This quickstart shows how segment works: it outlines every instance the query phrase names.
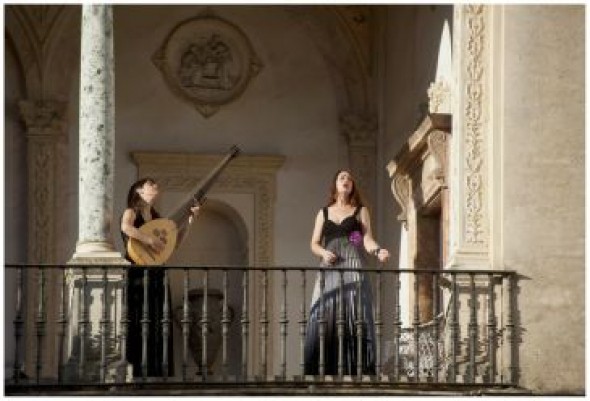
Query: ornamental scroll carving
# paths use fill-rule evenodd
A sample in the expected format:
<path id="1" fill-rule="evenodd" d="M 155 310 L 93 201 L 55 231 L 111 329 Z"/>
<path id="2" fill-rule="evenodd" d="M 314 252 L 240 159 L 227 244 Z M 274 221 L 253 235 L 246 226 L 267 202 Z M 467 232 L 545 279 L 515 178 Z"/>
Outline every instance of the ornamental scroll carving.
<path id="1" fill-rule="evenodd" d="M 30 209 L 29 224 L 28 258 L 30 263 L 54 263 L 55 252 L 54 217 L 56 213 L 55 206 L 55 177 L 57 165 L 56 148 L 57 141 L 65 138 L 65 127 L 66 103 L 54 101 L 20 101 L 19 106 L 20 112 L 27 129 L 26 134 L 29 142 L 28 149 L 29 189 L 28 193 Z"/>
<path id="2" fill-rule="evenodd" d="M 464 75 L 466 80 L 464 93 L 465 99 L 463 113 L 464 119 L 465 141 L 464 166 L 465 172 L 463 184 L 466 196 L 464 230 L 466 242 L 476 245 L 481 245 L 485 244 L 484 213 L 484 184 L 485 156 L 483 102 L 484 84 L 486 77 L 484 54 L 484 49 L 486 37 L 484 12 L 486 8 L 482 5 L 464 5 L 466 34 L 465 42 L 467 51 L 465 56 Z"/>
<path id="3" fill-rule="evenodd" d="M 213 14 L 209 9 L 202 14 L 179 23 L 168 35 L 161 46 L 153 56 L 153 62 L 161 72 L 168 86 L 175 95 L 192 104 L 205 117 L 209 117 L 217 112 L 221 106 L 227 104 L 236 99 L 243 93 L 251 79 L 257 75 L 262 68 L 262 64 L 255 53 L 251 44 L 244 32 L 235 25 Z"/>

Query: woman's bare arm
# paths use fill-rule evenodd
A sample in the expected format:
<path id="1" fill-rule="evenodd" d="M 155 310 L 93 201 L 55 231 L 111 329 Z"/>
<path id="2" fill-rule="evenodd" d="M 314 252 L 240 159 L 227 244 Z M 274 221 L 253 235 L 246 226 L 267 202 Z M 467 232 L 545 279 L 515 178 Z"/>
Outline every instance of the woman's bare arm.
<path id="1" fill-rule="evenodd" d="M 389 252 L 385 249 L 380 247 L 373 237 L 370 219 L 370 214 L 367 207 L 362 207 L 360 213 L 361 219 L 361 223 L 363 227 L 364 236 L 363 237 L 363 243 L 366 251 L 371 254 L 377 256 L 380 261 L 383 262 L 389 258 Z"/>
<path id="2" fill-rule="evenodd" d="M 324 220 L 323 214 L 321 210 L 317 214 L 315 221 L 314 227 L 310 244 L 311 251 L 316 255 L 322 258 L 323 262 L 330 264 L 334 262 L 336 258 L 336 255 L 322 247 L 321 242 L 321 237 Z"/>
<path id="3" fill-rule="evenodd" d="M 134 210 L 128 207 L 124 212 L 121 222 L 121 231 L 131 238 L 133 238 L 157 250 L 163 249 L 163 245 L 159 239 L 143 233 L 133 225 L 136 217 L 136 214 Z"/>

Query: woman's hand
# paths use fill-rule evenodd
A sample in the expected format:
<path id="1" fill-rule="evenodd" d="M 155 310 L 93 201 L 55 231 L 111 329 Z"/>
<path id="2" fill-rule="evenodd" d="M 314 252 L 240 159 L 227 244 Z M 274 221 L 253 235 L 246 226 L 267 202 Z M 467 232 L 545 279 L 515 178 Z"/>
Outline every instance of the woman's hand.
<path id="1" fill-rule="evenodd" d="M 148 246 L 158 253 L 164 250 L 165 246 L 164 244 L 159 238 L 151 236 L 148 241 Z"/>
<path id="2" fill-rule="evenodd" d="M 387 249 L 381 248 L 377 253 L 376 255 L 379 261 L 383 263 L 389 259 L 390 255 Z"/>
<path id="3" fill-rule="evenodd" d="M 328 264 L 332 264 L 336 261 L 337 257 L 333 252 L 326 250 L 325 249 L 322 253 L 322 259 L 324 263 Z"/>
<path id="4" fill-rule="evenodd" d="M 200 204 L 196 204 L 196 205 L 190 208 L 191 212 L 191 215 L 190 215 L 188 220 L 189 224 L 192 224 L 194 220 L 198 215 L 200 210 Z"/>

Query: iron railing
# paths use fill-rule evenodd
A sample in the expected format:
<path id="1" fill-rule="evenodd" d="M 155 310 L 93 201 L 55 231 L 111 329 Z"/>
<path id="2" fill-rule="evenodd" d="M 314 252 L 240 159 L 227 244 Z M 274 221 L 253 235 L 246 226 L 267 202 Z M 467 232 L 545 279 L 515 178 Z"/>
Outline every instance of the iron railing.
<path id="1" fill-rule="evenodd" d="M 131 378 L 125 358 L 129 332 L 127 299 L 128 271 L 136 266 L 6 264 L 6 286 L 16 286 L 14 303 L 5 307 L 15 307 L 12 333 L 14 349 L 12 372 L 6 379 L 6 385 L 20 386 L 141 382 L 260 383 L 317 382 L 344 383 L 403 383 L 517 385 L 517 349 L 514 314 L 517 308 L 514 290 L 515 273 L 511 271 L 365 268 L 361 274 L 372 282 L 375 343 L 375 374 L 364 375 L 360 365 L 363 350 L 358 340 L 358 368 L 354 376 L 346 375 L 342 365 L 343 323 L 341 290 L 337 313 L 338 352 L 339 358 L 337 374 L 325 375 L 323 354 L 320 350 L 320 375 L 306 375 L 304 349 L 309 310 L 311 283 L 317 279 L 323 295 L 325 272 L 339 271 L 341 286 L 343 274 L 356 269 L 320 269 L 316 267 L 296 267 L 170 266 L 162 267 L 164 278 L 163 316 L 160 322 L 163 339 L 162 378 L 148 377 L 149 301 L 149 274 L 144 270 L 143 314 L 141 336 L 132 340 L 142 342 L 141 377 Z M 168 353 L 167 338 L 173 334 L 173 328 L 181 329 L 173 347 L 180 347 L 181 359 L 173 376 L 167 377 L 168 367 L 176 359 Z M 365 317 L 355 322 L 358 337 L 363 337 L 363 328 L 369 320 Z M 320 319 L 320 349 L 325 348 L 325 319 Z M 182 291 L 179 303 L 169 290 L 172 277 L 175 281 L 174 291 Z"/>

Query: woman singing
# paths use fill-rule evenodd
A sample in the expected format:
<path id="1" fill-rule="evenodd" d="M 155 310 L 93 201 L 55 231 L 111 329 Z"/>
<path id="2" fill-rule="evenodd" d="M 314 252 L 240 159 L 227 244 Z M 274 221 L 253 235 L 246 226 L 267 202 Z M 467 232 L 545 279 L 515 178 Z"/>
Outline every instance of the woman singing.
<path id="1" fill-rule="evenodd" d="M 321 258 L 320 267 L 331 268 L 351 268 L 356 270 L 343 272 L 342 278 L 344 330 L 343 337 L 343 375 L 357 375 L 357 319 L 361 318 L 363 327 L 362 333 L 362 374 L 375 374 L 375 351 L 371 287 L 368 278 L 360 271 L 366 264 L 366 253 L 374 256 L 381 262 L 385 262 L 389 257 L 389 252 L 377 244 L 372 235 L 369 211 L 363 205 L 360 194 L 349 171 L 340 169 L 336 174 L 332 182 L 327 206 L 321 209 L 317 214 L 310 245 L 313 253 Z M 311 375 L 319 375 L 320 336 L 319 331 L 320 307 L 322 303 L 325 322 L 324 351 L 325 375 L 338 375 L 338 307 L 340 300 L 340 272 L 333 270 L 325 271 L 325 284 L 322 298 L 319 273 L 315 284 L 307 329 L 305 347 L 305 373 Z M 357 309 L 357 299 L 360 283 L 361 309 Z"/>

